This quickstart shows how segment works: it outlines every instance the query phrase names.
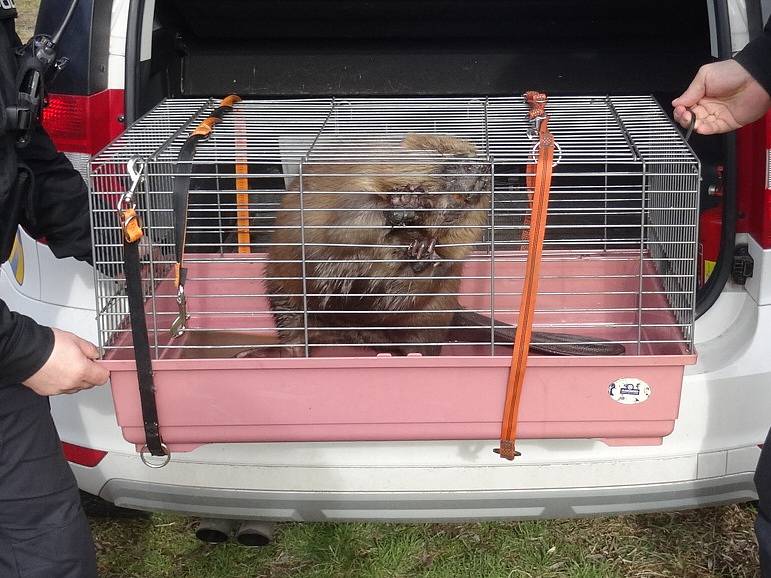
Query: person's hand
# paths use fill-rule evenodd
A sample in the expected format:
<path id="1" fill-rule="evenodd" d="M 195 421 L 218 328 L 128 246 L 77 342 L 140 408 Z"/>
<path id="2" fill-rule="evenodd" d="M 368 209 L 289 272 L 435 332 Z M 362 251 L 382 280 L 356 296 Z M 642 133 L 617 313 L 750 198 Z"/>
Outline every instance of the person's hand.
<path id="1" fill-rule="evenodd" d="M 51 355 L 44 365 L 34 374 L 22 383 L 43 397 L 66 393 L 72 393 L 103 384 L 109 379 L 109 372 L 93 361 L 99 358 L 97 349 L 94 345 L 69 332 L 53 329 L 55 342 Z"/>
<path id="2" fill-rule="evenodd" d="M 771 99 L 763 87 L 735 60 L 726 60 L 702 66 L 686 91 L 672 102 L 675 120 L 686 129 L 690 125 L 692 113 L 696 116 L 695 132 L 705 135 L 729 132 L 746 125 L 762 117 L 771 105 Z"/>

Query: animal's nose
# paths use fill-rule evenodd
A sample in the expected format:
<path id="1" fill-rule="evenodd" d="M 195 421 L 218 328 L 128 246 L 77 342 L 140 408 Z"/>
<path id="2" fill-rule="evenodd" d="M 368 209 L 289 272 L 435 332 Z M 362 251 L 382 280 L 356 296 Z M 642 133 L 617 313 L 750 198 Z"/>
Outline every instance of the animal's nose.
<path id="1" fill-rule="evenodd" d="M 397 210 L 387 211 L 385 215 L 387 224 L 392 227 L 401 226 L 412 224 L 418 220 L 418 216 L 416 211 L 407 209 L 399 209 Z"/>

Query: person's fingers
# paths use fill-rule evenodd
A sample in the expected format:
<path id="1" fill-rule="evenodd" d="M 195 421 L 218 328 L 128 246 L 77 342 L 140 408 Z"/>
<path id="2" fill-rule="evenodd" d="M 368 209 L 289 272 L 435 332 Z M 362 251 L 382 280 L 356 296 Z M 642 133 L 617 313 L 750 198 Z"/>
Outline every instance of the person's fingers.
<path id="1" fill-rule="evenodd" d="M 728 126 L 724 121 L 714 120 L 706 120 L 699 125 L 698 121 L 696 130 L 699 134 L 704 135 L 720 134 L 731 130 Z"/>
<path id="2" fill-rule="evenodd" d="M 84 381 L 93 385 L 101 385 L 107 382 L 109 378 L 109 372 L 99 364 L 92 361 L 88 361 L 84 377 Z"/>
<path id="3" fill-rule="evenodd" d="M 706 85 L 705 81 L 706 77 L 704 67 L 701 67 L 689 86 L 684 93 L 672 101 L 672 105 L 675 107 L 682 106 L 686 108 L 690 108 L 696 104 L 705 96 L 706 90 Z"/>
<path id="4" fill-rule="evenodd" d="M 734 129 L 739 127 L 733 125 L 732 117 L 729 111 L 708 101 L 698 104 L 691 109 L 692 113 L 696 115 L 696 123 L 694 129 L 698 134 L 705 135 L 720 134 Z"/>
<path id="5" fill-rule="evenodd" d="M 674 109 L 673 115 L 675 120 L 684 128 L 688 128 L 691 121 L 692 113 L 685 107 L 681 105 Z"/>
<path id="6" fill-rule="evenodd" d="M 76 383 L 74 383 L 66 387 L 61 388 L 57 393 L 64 394 L 71 394 L 76 393 L 82 389 L 87 385 L 90 387 L 95 387 L 90 384 L 85 384 L 87 383 L 81 380 Z"/>
<path id="7" fill-rule="evenodd" d="M 77 345 L 84 355 L 90 359 L 99 359 L 99 354 L 98 350 L 95 345 L 77 336 L 73 336 Z"/>
<path id="8" fill-rule="evenodd" d="M 68 394 L 73 394 L 82 391 L 94 388 L 101 384 L 96 384 L 83 380 L 77 384 L 67 389 L 62 391 L 61 393 Z"/>

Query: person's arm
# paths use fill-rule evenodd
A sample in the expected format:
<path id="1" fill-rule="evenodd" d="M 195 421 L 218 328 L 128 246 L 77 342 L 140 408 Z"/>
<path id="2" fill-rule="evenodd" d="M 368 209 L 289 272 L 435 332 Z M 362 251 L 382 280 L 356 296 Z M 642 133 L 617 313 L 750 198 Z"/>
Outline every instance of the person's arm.
<path id="1" fill-rule="evenodd" d="M 30 189 L 22 191 L 8 183 L 4 184 L 3 195 L 19 195 L 9 206 L 14 207 L 13 214 L 0 215 L 5 229 L 16 229 L 17 217 L 29 232 L 36 237 L 45 236 L 54 254 L 59 257 L 71 256 L 84 260 L 90 260 L 91 251 L 87 188 L 81 177 L 64 156 L 58 153 L 42 128 L 37 127 L 28 146 L 23 149 L 0 148 L 0 154 L 16 154 L 35 177 Z M 20 382 L 42 396 L 73 392 L 107 382 L 109 373 L 94 361 L 99 356 L 96 347 L 71 333 L 42 326 L 29 317 L 13 312 L 0 299 L 0 391 Z M 19 44 L 11 18 L 0 22 L 0 69 L 4 83 L 15 76 L 12 47 Z M 17 200 L 21 203 L 21 215 L 16 215 Z M 4 174 L 10 182 L 14 180 L 14 174 Z M 0 126 L 0 137 L 8 141 L 9 135 L 3 135 Z M 0 92 L 0 106 L 4 107 L 3 98 Z M 17 166 L 13 161 L 11 172 Z"/>
<path id="2" fill-rule="evenodd" d="M 45 364 L 53 349 L 54 337 L 53 332 L 50 328 L 39 325 L 30 318 L 11 311 L 4 302 L 0 299 L 0 388 L 11 384 L 23 382 L 37 372 Z"/>
<path id="3" fill-rule="evenodd" d="M 91 262 L 91 235 L 87 188 L 81 176 L 72 166 L 67 158 L 58 152 L 42 128 L 37 127 L 27 147 L 18 150 L 19 157 L 29 168 L 33 177 L 21 223 L 32 236 L 45 238 L 54 255 L 60 258 L 70 257 Z M 7 331 L 0 330 L 0 382 L 21 382 L 42 396 L 71 393 L 105 383 L 109 376 L 108 371 L 93 361 L 99 358 L 96 346 L 71 333 L 40 326 L 31 319 L 4 309 L 7 313 L 3 326 Z M 7 341 L 2 341 L 2 335 L 7 335 Z"/>
<path id="4" fill-rule="evenodd" d="M 59 258 L 71 257 L 91 263 L 91 237 L 87 187 L 81 176 L 64 155 L 58 152 L 43 129 L 38 126 L 34 131 L 29 144 L 18 151 L 18 156 L 30 169 L 33 175 L 33 181 L 22 225 L 35 238 L 44 237 L 55 256 Z"/>
<path id="5" fill-rule="evenodd" d="M 696 118 L 695 131 L 700 134 L 712 134 L 723 133 L 738 129 L 762 117 L 771 105 L 771 19 L 766 24 L 763 34 L 748 44 L 734 59 L 711 63 L 701 67 L 686 91 L 672 102 L 675 120 L 683 127 L 688 127 L 694 114 Z"/>
<path id="6" fill-rule="evenodd" d="M 30 136 L 30 141 L 25 147 L 16 149 L 16 153 L 21 163 L 28 166 L 32 174 L 32 185 L 21 216 L 21 224 L 34 238 L 44 237 L 52 251 L 58 258 L 69 257 L 91 262 L 90 218 L 88 208 L 88 190 L 81 176 L 63 154 L 59 153 L 42 127 L 37 123 Z M 6 38 L 7 42 L 1 43 L 14 49 L 21 47 L 21 42 L 15 30 L 13 17 L 3 21 L 4 26 L 0 31 Z M 10 79 L 16 72 L 6 71 Z M 3 62 L 9 64 L 6 57 Z M 15 62 L 11 56 L 10 62 Z"/>
<path id="7" fill-rule="evenodd" d="M 762 34 L 750 42 L 738 53 L 734 56 L 734 60 L 740 64 L 765 90 L 767 93 L 771 94 L 771 17 L 766 24 Z"/>

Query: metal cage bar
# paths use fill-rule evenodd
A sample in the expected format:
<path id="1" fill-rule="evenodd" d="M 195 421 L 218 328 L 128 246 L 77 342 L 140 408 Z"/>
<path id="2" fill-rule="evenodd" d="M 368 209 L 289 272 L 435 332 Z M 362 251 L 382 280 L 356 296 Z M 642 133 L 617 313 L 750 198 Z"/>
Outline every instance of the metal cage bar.
<path id="1" fill-rule="evenodd" d="M 185 335 L 173 340 L 167 333 L 174 318 L 172 185 L 178 153 L 191 128 L 217 105 L 208 99 L 169 99 L 159 104 L 90 161 L 90 179 L 99 343 L 111 356 L 130 356 L 130 338 L 116 200 L 128 186 L 125 165 L 134 156 L 145 160 L 145 182 L 136 199 L 146 235 L 140 250 L 152 348 L 155 358 L 246 355 L 287 355 L 295 345 L 306 355 L 355 355 L 379 353 L 465 355 L 506 355 L 507 326 L 517 318 L 531 207 L 527 168 L 534 160 L 533 142 L 527 137 L 526 106 L 521 98 L 490 98 L 371 98 L 241 101 L 199 146 L 192 163 L 186 259 L 190 271 L 186 291 L 191 319 Z M 571 334 L 585 342 L 624 344 L 627 355 L 679 354 L 692 352 L 700 163 L 656 101 L 650 96 L 550 97 L 550 127 L 560 148 L 556 153 L 535 329 L 541 344 L 558 343 L 551 333 Z M 485 317 L 484 330 L 472 336 L 458 317 L 471 312 Z M 247 231 L 248 248 L 237 233 Z"/>

